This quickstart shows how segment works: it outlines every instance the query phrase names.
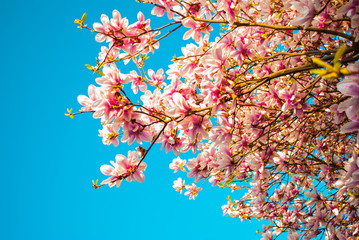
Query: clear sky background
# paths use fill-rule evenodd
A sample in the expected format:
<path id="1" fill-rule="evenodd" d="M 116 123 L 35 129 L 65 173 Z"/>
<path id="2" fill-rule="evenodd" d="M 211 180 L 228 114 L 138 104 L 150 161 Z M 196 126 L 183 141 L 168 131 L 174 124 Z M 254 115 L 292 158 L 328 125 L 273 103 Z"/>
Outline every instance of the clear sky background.
<path id="1" fill-rule="evenodd" d="M 127 151 L 136 146 L 121 145 L 117 147 L 103 145 L 98 133 L 101 121 L 92 118 L 90 114 L 77 116 L 73 120 L 64 116 L 67 108 L 80 109 L 76 99 L 79 94 L 87 94 L 87 86 L 94 83 L 95 75 L 84 67 L 85 63 L 93 65 L 101 46 L 89 31 L 77 29 L 73 19 L 81 17 L 85 11 L 88 16 L 87 23 L 99 22 L 101 13 L 111 15 L 113 9 L 117 9 L 132 22 L 136 20 L 137 11 L 141 10 L 146 17 L 151 17 L 151 27 L 160 26 L 160 22 L 166 20 L 150 15 L 151 7 L 137 3 L 133 0 L 104 1 L 80 0 L 46 1 L 42 0 L 36 1 L 13 0 L 2 2 L 0 7 L 1 31 L 0 45 L 1 53 L 1 134 L 0 176 L 1 180 L 0 205 L 0 240 L 41 240 L 74 239 L 78 240 L 131 239 L 191 239 L 204 240 L 227 239 L 261 239 L 260 235 L 254 232 L 262 226 L 257 220 L 243 223 L 238 219 L 222 216 L 221 206 L 226 203 L 226 198 L 230 192 L 211 187 L 208 183 L 204 184 L 204 189 L 194 201 L 172 189 L 173 180 L 186 175 L 176 174 L 167 167 L 175 156 L 164 152 L 157 146 L 151 151 L 145 161 L 148 165 L 145 183 L 123 182 L 120 188 L 103 187 L 97 190 L 93 190 L 91 180 L 96 179 L 102 180 L 106 177 L 101 174 L 99 167 L 114 159 L 116 154 L 127 155 Z M 161 47 L 152 58 L 149 66 L 155 70 L 166 67 L 174 53 L 180 54 L 181 36 L 176 35 L 160 43 Z M 129 72 L 132 66 L 128 66 L 122 72 Z"/>

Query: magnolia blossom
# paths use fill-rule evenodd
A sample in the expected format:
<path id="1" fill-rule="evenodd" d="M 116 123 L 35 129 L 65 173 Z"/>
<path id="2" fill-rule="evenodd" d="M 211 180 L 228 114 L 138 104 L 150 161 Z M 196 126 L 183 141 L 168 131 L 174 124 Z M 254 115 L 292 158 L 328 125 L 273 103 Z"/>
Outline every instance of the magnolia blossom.
<path id="1" fill-rule="evenodd" d="M 152 30 L 149 20 L 139 11 L 136 21 L 130 22 L 115 10 L 110 17 L 102 14 L 100 23 L 95 23 L 92 30 L 96 33 L 95 39 L 103 44 L 96 66 L 88 68 L 101 75 L 95 79 L 96 85 L 89 85 L 88 96 L 80 95 L 78 100 L 82 107 L 79 113 L 68 112 L 68 116 L 87 113 L 100 120 L 103 127 L 99 131 L 104 143 L 117 145 L 121 142 L 133 146 L 137 151 L 129 151 L 128 156 L 116 155 L 116 161 L 100 167 L 101 172 L 108 177 L 101 185 L 119 186 L 123 180 L 143 182 L 146 165 L 143 161 L 155 144 L 162 144 L 161 149 L 180 156 L 169 163 L 169 169 L 187 171 L 188 180 L 176 179 L 172 185 L 175 190 L 195 199 L 202 187 L 197 187 L 194 183 L 226 189 L 229 193 L 242 190 L 237 199 L 227 198 L 228 202 L 222 208 L 224 214 L 242 220 L 260 219 L 267 221 L 261 232 L 263 239 L 274 239 L 286 231 L 289 239 L 312 239 L 320 237 L 328 239 L 347 239 L 359 237 L 358 205 L 359 161 L 357 156 L 359 131 L 359 68 L 357 47 L 359 32 L 359 0 L 329 1 L 309 0 L 247 1 L 225 0 L 210 1 L 202 0 L 147 0 L 153 7 L 152 13 L 158 16 L 166 16 L 170 21 Z M 183 26 L 188 29 L 182 35 L 184 40 L 194 39 L 179 46 L 181 53 L 175 56 L 170 53 L 173 62 L 167 68 L 159 66 L 157 72 L 149 68 L 152 54 L 166 38 Z M 121 62 L 135 65 L 130 72 L 120 68 Z M 77 21 L 81 28 L 89 28 L 82 19 Z M 182 155 L 190 150 L 192 155 L 185 161 Z"/>
<path id="2" fill-rule="evenodd" d="M 337 12 L 338 17 L 341 17 L 346 16 L 350 18 L 351 22 L 351 27 L 353 28 L 357 28 L 359 25 L 359 15 L 358 11 L 359 5 L 359 1 L 357 0 L 352 0 L 338 9 Z M 357 33 L 355 41 L 358 41 L 359 39 L 359 33 Z"/>
<path id="3" fill-rule="evenodd" d="M 130 79 L 132 83 L 131 88 L 132 89 L 134 94 L 136 94 L 138 93 L 138 89 L 140 89 L 140 91 L 145 92 L 147 90 L 147 86 L 146 84 L 140 76 L 139 77 L 135 71 L 131 71 L 130 76 L 129 74 L 129 79 Z"/>
<path id="4" fill-rule="evenodd" d="M 162 73 L 164 73 L 163 69 L 159 69 L 156 74 L 152 69 L 149 69 L 148 71 L 148 75 L 150 79 L 149 83 L 154 86 L 159 87 L 163 87 L 164 85 L 165 75 Z"/>
<path id="5" fill-rule="evenodd" d="M 291 2 L 291 4 L 295 7 L 299 14 L 296 18 L 291 21 L 291 24 L 297 26 L 304 26 L 306 29 L 310 25 L 315 15 L 315 11 L 320 9 L 320 1 L 318 0 L 301 0 L 298 2 Z"/>
<path id="6" fill-rule="evenodd" d="M 272 240 L 274 236 L 273 237 L 273 232 L 272 231 L 268 231 L 264 233 L 263 232 L 261 240 Z"/>
<path id="7" fill-rule="evenodd" d="M 359 78 L 357 79 L 348 79 L 338 83 L 337 87 L 340 92 L 347 96 L 348 96 L 352 97 L 339 105 L 338 110 L 342 112 L 345 111 L 346 114 L 349 119 L 353 121 L 359 121 L 359 115 L 358 117 L 359 107 Z"/>
<path id="8" fill-rule="evenodd" d="M 111 27 L 109 17 L 103 14 L 101 16 L 101 20 L 102 24 L 98 23 L 94 23 L 93 26 L 94 30 L 98 32 L 99 32 L 95 37 L 96 41 L 101 42 L 102 42 L 107 39 L 111 39 L 109 38 L 107 38 L 106 33 L 110 32 Z"/>
<path id="9" fill-rule="evenodd" d="M 119 58 L 119 51 L 116 49 L 115 48 L 111 48 L 111 50 L 104 46 L 101 47 L 101 53 L 100 51 L 98 59 L 101 61 L 110 62 L 114 61 L 118 56 Z"/>
<path id="10" fill-rule="evenodd" d="M 180 178 L 178 178 L 178 179 L 174 181 L 174 183 L 173 187 L 175 190 L 180 192 L 181 195 L 184 188 L 185 190 L 186 184 L 185 186 L 185 181 Z"/>
<path id="11" fill-rule="evenodd" d="M 359 6 L 359 0 L 350 0 L 348 3 L 340 7 L 337 11 L 337 15 L 340 17 L 345 16 L 352 17 L 356 15 L 357 13 L 357 6 Z"/>
<path id="12" fill-rule="evenodd" d="M 96 86 L 92 85 L 89 85 L 88 89 L 88 93 L 89 97 L 88 97 L 84 95 L 79 95 L 77 98 L 78 102 L 85 107 L 80 108 L 82 109 L 80 110 L 84 112 L 91 111 L 92 111 L 92 107 L 93 103 L 101 97 L 101 90 L 99 90 Z"/>
<path id="13" fill-rule="evenodd" d="M 359 70 L 359 63 L 358 63 L 348 66 L 348 69 L 357 74 L 351 74 L 344 78 L 346 79 L 337 84 L 338 90 L 345 95 L 351 97 L 347 100 L 339 104 L 338 109 L 339 112 L 345 112 L 347 116 L 351 121 L 345 124 L 341 129 L 342 132 L 346 133 L 355 131 L 359 130 L 359 74 L 357 73 Z"/>
<path id="14" fill-rule="evenodd" d="M 101 171 L 103 175 L 111 176 L 105 180 L 103 180 L 101 184 L 107 184 L 111 187 L 113 187 L 115 184 L 118 188 L 119 187 L 121 183 L 123 178 L 121 177 L 122 173 L 123 170 L 120 167 L 117 161 L 116 159 L 116 162 L 110 161 L 110 163 L 114 166 L 108 165 L 102 165 L 100 168 Z"/>
<path id="15" fill-rule="evenodd" d="M 103 137 L 103 143 L 106 145 L 110 145 L 111 143 L 115 146 L 118 146 L 119 142 L 119 141 L 118 137 L 120 136 L 118 132 L 120 127 L 115 124 L 108 124 L 104 126 L 103 130 L 99 130 L 99 136 L 102 137 Z"/>
<path id="16" fill-rule="evenodd" d="M 230 213 L 232 210 L 233 209 L 233 205 L 231 201 L 228 201 L 226 205 L 224 205 L 221 207 L 223 212 L 223 216 Z"/>
<path id="17" fill-rule="evenodd" d="M 209 31 L 212 31 L 213 29 L 210 25 L 204 22 L 197 22 L 190 18 L 187 18 L 182 21 L 183 26 L 184 26 L 191 29 L 184 34 L 183 39 L 185 40 L 189 39 L 191 37 L 198 43 L 202 38 L 202 32 L 206 33 L 204 34 L 209 34 L 208 30 Z"/>
<path id="18" fill-rule="evenodd" d="M 100 184 L 107 184 L 111 187 L 115 185 L 118 187 L 120 186 L 121 182 L 125 177 L 128 182 L 137 180 L 139 182 L 143 182 L 145 179 L 144 172 L 147 166 L 144 162 L 140 163 L 140 159 L 138 157 L 138 152 L 134 151 L 128 151 L 128 158 L 120 154 L 116 155 L 116 162 L 110 161 L 113 166 L 109 165 L 102 165 L 100 169 L 103 174 L 111 177 L 105 180 Z"/>
<path id="19" fill-rule="evenodd" d="M 198 190 L 199 191 L 203 189 L 201 187 L 197 187 L 193 182 L 192 185 L 188 185 L 185 187 L 187 191 L 186 193 L 185 191 L 185 195 L 190 197 L 188 198 L 191 199 L 195 200 L 195 198 L 198 194 Z"/>
<path id="20" fill-rule="evenodd" d="M 169 166 L 169 168 L 174 170 L 175 173 L 179 170 L 185 171 L 184 166 L 186 164 L 186 160 L 182 160 L 180 157 L 176 157 L 178 158 L 173 159 L 172 163 Z"/>
<path id="21" fill-rule="evenodd" d="M 349 188 L 354 188 L 359 186 L 359 157 L 358 157 L 354 155 L 350 162 L 348 163 L 346 177 L 346 178 L 350 180 L 345 185 Z"/>
<path id="22" fill-rule="evenodd" d="M 124 84 L 128 84 L 130 81 L 128 75 L 123 74 L 118 70 L 116 65 L 111 65 L 109 66 L 105 66 L 103 69 L 104 76 L 99 78 L 96 78 L 96 83 L 97 83 L 102 86 L 109 91 L 116 91 L 121 90 Z"/>

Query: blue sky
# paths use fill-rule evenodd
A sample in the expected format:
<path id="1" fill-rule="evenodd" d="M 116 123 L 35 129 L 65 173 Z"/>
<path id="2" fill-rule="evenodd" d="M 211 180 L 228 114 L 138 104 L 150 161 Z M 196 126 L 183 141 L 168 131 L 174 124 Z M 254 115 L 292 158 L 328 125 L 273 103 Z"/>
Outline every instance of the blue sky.
<path id="1" fill-rule="evenodd" d="M 185 175 L 175 174 L 167 167 L 175 156 L 162 152 L 158 145 L 152 150 L 145 161 L 148 165 L 145 183 L 124 182 L 119 189 L 104 187 L 95 191 L 91 186 L 92 179 L 105 179 L 98 169 L 102 164 L 106 164 L 118 154 L 125 154 L 136 146 L 121 145 L 117 148 L 103 145 L 98 133 L 100 122 L 89 115 L 81 115 L 72 120 L 64 115 L 66 108 L 80 109 L 76 99 L 79 94 L 87 94 L 87 86 L 94 83 L 95 76 L 83 66 L 87 64 L 93 64 L 101 45 L 94 40 L 94 35 L 88 31 L 77 29 L 74 20 L 86 12 L 88 16 L 88 23 L 98 22 L 101 14 L 111 15 L 113 9 L 119 10 L 122 15 L 134 21 L 139 10 L 152 19 L 152 26 L 160 26 L 161 19 L 150 15 L 150 7 L 137 3 L 133 0 L 111 1 L 53 1 L 32 1 L 16 0 L 3 2 L 0 11 L 2 25 L 1 50 L 1 73 L 2 85 L 0 97 L 2 105 L 1 118 L 2 127 L 1 148 L 1 157 L 0 240 L 34 239 L 38 240 L 59 239 L 168 239 L 197 239 L 201 240 L 228 239 L 261 239 L 255 232 L 262 225 L 256 220 L 252 223 L 241 223 L 240 220 L 222 216 L 221 206 L 226 203 L 226 198 L 229 193 L 205 184 L 204 189 L 194 201 L 174 191 L 172 187 L 174 180 Z M 166 67 L 173 54 L 180 52 L 180 43 L 177 35 L 161 43 L 161 48 L 153 57 L 149 66 L 155 70 Z M 130 71 L 132 67 L 128 66 L 124 71 Z"/>

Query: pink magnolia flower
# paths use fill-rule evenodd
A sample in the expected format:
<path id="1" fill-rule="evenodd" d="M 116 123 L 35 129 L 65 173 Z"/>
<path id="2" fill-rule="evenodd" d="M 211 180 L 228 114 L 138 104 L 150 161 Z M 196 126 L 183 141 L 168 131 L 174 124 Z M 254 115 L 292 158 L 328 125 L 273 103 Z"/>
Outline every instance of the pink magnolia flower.
<path id="1" fill-rule="evenodd" d="M 107 184 L 111 187 L 113 187 L 115 184 L 118 188 L 119 187 L 123 179 L 122 175 L 123 173 L 123 171 L 119 166 L 116 159 L 116 162 L 112 161 L 109 162 L 114 166 L 108 165 L 102 165 L 100 168 L 100 170 L 104 175 L 111 176 L 105 180 L 101 183 L 102 185 Z"/>
<path id="2" fill-rule="evenodd" d="M 171 19 L 174 17 L 174 13 L 171 10 L 171 8 L 178 5 L 178 2 L 174 0 L 168 0 L 164 1 L 163 0 L 155 2 L 159 4 L 159 6 L 156 6 L 152 9 L 151 14 L 156 16 L 161 17 L 163 16 L 166 11 L 169 19 Z"/>
<path id="3" fill-rule="evenodd" d="M 144 106 L 148 109 L 153 112 L 160 112 L 161 106 L 161 93 L 159 89 L 155 89 L 153 93 L 150 92 L 152 91 L 147 90 L 140 98 L 143 103 L 143 107 Z"/>
<path id="4" fill-rule="evenodd" d="M 359 122 L 359 118 L 358 114 L 359 110 L 359 74 L 354 74 L 348 76 L 342 81 L 337 84 L 337 89 L 346 96 L 350 96 L 351 98 L 339 104 L 338 109 L 341 112 L 345 111 L 347 116 L 350 120 L 357 121 Z M 359 71 L 359 63 L 356 63 L 355 66 L 348 67 L 349 71 L 351 69 L 355 71 Z"/>
<path id="5" fill-rule="evenodd" d="M 100 19 L 101 19 L 102 24 L 98 23 L 94 23 L 93 25 L 93 29 L 99 34 L 96 34 L 95 39 L 98 42 L 102 42 L 106 40 L 106 39 L 110 40 L 111 38 L 106 35 L 111 31 L 111 26 L 110 21 L 107 15 L 103 14 L 102 14 Z"/>
<path id="6" fill-rule="evenodd" d="M 280 98 L 284 100 L 285 103 L 282 106 L 282 111 L 285 112 L 291 109 L 294 109 L 294 114 L 298 116 L 299 117 L 303 116 L 303 111 L 308 109 L 309 108 L 309 104 L 303 101 L 304 94 L 299 92 L 300 88 L 299 88 L 297 83 L 296 82 L 291 85 L 289 89 L 284 88 L 278 91 Z"/>
<path id="7" fill-rule="evenodd" d="M 116 162 L 110 161 L 113 166 L 109 165 L 102 165 L 100 169 L 103 174 L 111 177 L 105 180 L 100 184 L 107 184 L 111 187 L 115 186 L 119 187 L 124 177 L 126 177 L 126 180 L 130 182 L 136 180 L 139 182 L 143 182 L 145 179 L 144 172 L 147 166 L 143 161 L 138 167 L 138 165 L 140 162 L 138 152 L 134 151 L 129 151 L 127 158 L 121 154 L 115 155 Z"/>
<path id="8" fill-rule="evenodd" d="M 325 226 L 328 220 L 329 220 L 328 215 L 329 217 L 329 211 L 328 213 L 327 209 L 320 209 L 318 205 L 317 207 L 317 210 L 314 212 L 313 217 L 309 217 L 307 220 L 307 223 L 311 225 L 314 232 L 321 226 Z M 313 235 L 316 236 L 316 235 L 317 234 Z"/>
<path id="9" fill-rule="evenodd" d="M 221 206 L 223 212 L 223 216 L 227 214 L 228 212 L 228 214 L 232 211 L 233 207 L 233 205 L 231 201 L 227 201 L 227 204 L 222 206 L 222 208 Z"/>
<path id="10" fill-rule="evenodd" d="M 351 98 L 339 104 L 338 109 L 339 112 L 345 112 L 347 116 L 351 121 L 342 126 L 341 130 L 343 133 L 347 133 L 359 130 L 359 113 L 358 115 L 359 109 L 359 74 L 357 73 L 359 69 L 359 62 L 348 66 L 349 71 L 356 73 L 352 74 L 345 77 L 345 79 L 337 84 L 337 89 L 346 96 L 350 96 Z"/>
<path id="11" fill-rule="evenodd" d="M 303 194 L 309 199 L 305 202 L 305 205 L 309 207 L 310 206 L 321 200 L 322 195 L 319 195 L 316 190 L 315 188 L 314 191 L 315 192 L 308 192 L 308 191 Z"/>
<path id="12" fill-rule="evenodd" d="M 288 240 L 299 240 L 300 236 L 300 234 L 296 232 L 290 232 L 288 235 Z"/>
<path id="13" fill-rule="evenodd" d="M 182 22 L 183 26 L 184 26 L 191 29 L 184 34 L 183 39 L 184 40 L 186 40 L 190 38 L 191 37 L 196 41 L 194 42 L 198 43 L 201 41 L 202 37 L 202 32 L 206 33 L 204 34 L 209 34 L 208 30 L 209 31 L 212 31 L 213 29 L 210 25 L 204 22 L 198 22 L 194 20 L 191 18 L 185 18 Z"/>
<path id="14" fill-rule="evenodd" d="M 126 97 L 122 96 L 120 92 L 118 91 L 114 91 L 116 92 L 111 92 L 103 93 L 103 94 L 100 99 L 94 101 L 91 107 L 95 111 L 93 115 L 94 118 L 101 118 L 101 122 L 105 124 L 111 122 L 115 117 L 124 115 L 124 114 L 128 108 L 130 102 Z"/>
<path id="15" fill-rule="evenodd" d="M 204 99 L 203 104 L 205 104 L 208 106 L 213 106 L 212 110 L 212 114 L 213 114 L 219 110 L 222 105 L 222 101 L 226 98 L 226 94 L 222 94 L 225 92 L 229 94 L 233 91 L 230 89 L 224 86 L 222 81 L 217 81 L 213 83 L 207 81 L 203 81 L 201 84 L 201 88 Z"/>
<path id="16" fill-rule="evenodd" d="M 101 48 L 101 53 L 100 51 L 98 59 L 102 62 L 103 61 L 105 61 L 107 63 L 114 61 L 119 55 L 119 51 L 115 48 L 112 48 L 110 51 L 107 47 L 103 46 Z"/>
<path id="17" fill-rule="evenodd" d="M 134 70 L 130 72 L 129 78 L 132 83 L 131 88 L 133 90 L 134 94 L 136 94 L 138 93 L 138 89 L 140 89 L 140 91 L 145 92 L 147 89 L 147 84 L 143 81 L 142 77 L 138 76 L 138 74 Z"/>
<path id="18" fill-rule="evenodd" d="M 85 112 L 90 111 L 92 111 L 92 106 L 94 102 L 100 98 L 101 94 L 99 88 L 95 87 L 94 85 L 90 85 L 88 88 L 88 93 L 89 97 L 88 97 L 84 95 L 79 95 L 77 98 L 77 99 L 80 104 L 84 106 L 84 107 L 81 108 L 81 111 Z"/>
<path id="19" fill-rule="evenodd" d="M 98 78 L 96 78 L 96 83 L 111 91 L 114 90 L 118 90 L 122 89 L 124 84 L 128 84 L 130 81 L 128 75 L 123 74 L 117 69 L 116 65 L 109 65 L 111 66 L 106 66 L 103 68 L 103 72 L 105 76 Z"/>
<path id="20" fill-rule="evenodd" d="M 226 20 L 231 24 L 235 21 L 235 18 L 238 13 L 238 9 L 237 4 L 240 3 L 244 2 L 245 1 L 241 1 L 239 2 L 235 0 L 221 0 L 223 1 L 218 1 L 217 10 L 218 11 L 222 11 L 225 15 Z"/>
<path id="21" fill-rule="evenodd" d="M 200 187 L 197 188 L 195 184 L 193 182 L 192 185 L 188 185 L 185 187 L 187 191 L 185 194 L 185 196 L 189 196 L 189 199 L 191 199 L 195 200 L 195 198 L 198 194 L 198 190 L 199 191 L 203 189 Z"/>
<path id="22" fill-rule="evenodd" d="M 179 170 L 186 171 L 184 168 L 185 164 L 186 164 L 186 160 L 182 160 L 180 157 L 176 157 L 178 158 L 173 159 L 172 163 L 170 163 L 169 168 L 174 170 L 174 174 L 175 173 Z"/>
<path id="23" fill-rule="evenodd" d="M 139 124 L 138 123 L 134 123 L 131 121 L 129 122 L 125 122 L 123 126 L 123 136 L 121 140 L 122 144 L 123 143 L 127 142 L 129 146 L 130 145 L 136 140 L 138 144 L 142 144 L 142 140 L 146 142 L 150 142 L 152 139 L 152 137 L 150 133 L 143 127 Z"/>
<path id="24" fill-rule="evenodd" d="M 352 28 L 357 28 L 359 25 L 359 14 L 354 15 L 351 19 L 351 24 Z M 357 41 L 357 37 L 356 40 L 354 41 Z"/>
<path id="25" fill-rule="evenodd" d="M 219 185 L 217 184 L 225 180 L 225 177 L 223 175 L 222 176 L 220 172 L 215 172 L 217 173 L 211 174 L 211 176 L 209 180 L 210 184 L 211 182 L 213 187 L 214 186 Z"/>
<path id="26" fill-rule="evenodd" d="M 163 69 L 159 69 L 156 74 L 152 69 L 149 69 L 148 71 L 148 75 L 150 79 L 149 82 L 152 85 L 160 88 L 164 86 L 164 82 L 165 77 Z"/>
<path id="27" fill-rule="evenodd" d="M 147 33 L 139 37 L 142 44 L 140 49 L 139 47 L 138 50 L 141 50 L 141 54 L 146 54 L 150 52 L 154 53 L 154 50 L 159 48 L 159 41 L 154 38 L 161 32 L 147 32 Z"/>
<path id="28" fill-rule="evenodd" d="M 197 182 L 204 178 L 208 177 L 210 172 L 210 166 L 213 167 L 215 159 L 216 159 L 216 152 L 214 148 L 211 148 L 198 154 L 197 157 L 188 160 L 188 162 L 186 165 L 189 171 L 187 175 L 190 178 L 195 177 L 195 182 Z"/>
<path id="29" fill-rule="evenodd" d="M 156 6 L 155 5 L 151 12 L 151 14 L 159 17 L 162 17 L 166 11 L 164 10 L 166 9 Z"/>
<path id="30" fill-rule="evenodd" d="M 193 115 L 191 115 L 183 120 L 180 124 L 181 127 L 188 138 L 189 142 L 194 141 L 197 139 L 201 139 L 208 136 L 206 129 L 211 127 L 212 126 L 212 122 L 208 119 L 204 117 Z"/>
<path id="31" fill-rule="evenodd" d="M 199 57 L 203 52 L 203 50 L 192 43 L 191 43 L 186 45 L 186 46 L 181 48 L 182 54 L 183 52 L 184 57 L 183 59 L 179 59 L 175 64 L 170 65 L 170 69 L 166 73 L 171 76 L 171 72 L 174 72 L 177 76 L 177 74 L 182 77 L 192 76 L 195 73 L 200 73 L 199 69 L 202 69 L 199 67 L 200 57 Z M 175 79 L 172 76 L 171 79 Z"/>
<path id="32" fill-rule="evenodd" d="M 273 240 L 273 232 L 271 231 L 267 231 L 261 234 L 262 237 L 261 240 Z"/>
<path id="33" fill-rule="evenodd" d="M 291 24 L 295 26 L 304 26 L 306 29 L 310 25 L 315 15 L 315 11 L 320 9 L 320 4 L 319 0 L 301 0 L 298 2 L 291 2 L 291 4 L 295 6 L 296 9 L 299 14 L 296 18 L 291 21 Z"/>
<path id="34" fill-rule="evenodd" d="M 345 16 L 352 17 L 357 14 L 357 7 L 359 4 L 359 0 L 351 0 L 346 4 L 341 7 L 337 10 L 337 16 L 340 17 L 341 17 Z"/>
<path id="35" fill-rule="evenodd" d="M 101 131 L 100 129 L 99 132 L 99 136 L 102 137 L 103 137 L 103 144 L 108 145 L 112 144 L 111 143 L 115 146 L 118 146 L 119 142 L 118 136 L 119 138 L 120 134 L 118 132 L 119 130 L 119 126 L 115 124 L 106 124 Z"/>
<path id="36" fill-rule="evenodd" d="M 113 10 L 113 14 L 112 12 L 113 17 L 110 22 L 111 26 L 112 33 L 117 37 L 119 38 L 129 34 L 127 31 L 128 27 L 128 20 L 126 17 L 124 18 L 121 17 L 121 15 L 117 10 Z"/>
<path id="37" fill-rule="evenodd" d="M 184 153 L 189 152 L 187 151 L 192 150 L 193 155 L 195 153 L 196 153 L 198 145 L 198 142 L 196 141 L 190 141 L 187 137 L 186 140 L 185 138 L 181 147 L 181 152 Z"/>
<path id="38" fill-rule="evenodd" d="M 124 173 L 124 174 L 128 176 L 126 179 L 129 182 L 137 180 L 138 182 L 142 182 L 146 179 L 145 178 L 143 171 L 145 171 L 146 167 L 147 167 L 146 163 L 142 162 L 138 167 L 138 165 L 140 161 L 138 152 L 136 151 L 129 151 L 128 153 L 128 157 L 126 158 L 125 156 L 121 155 L 117 155 L 116 157 L 116 161 L 121 168 L 123 169 Z"/>
<path id="39" fill-rule="evenodd" d="M 218 158 L 217 164 L 218 164 L 217 168 L 221 171 L 225 173 L 226 176 L 229 176 L 232 172 L 234 163 L 231 157 L 231 154 L 229 148 L 221 148 L 221 151 Z"/>
<path id="40" fill-rule="evenodd" d="M 359 159 L 355 154 L 346 167 L 347 172 L 346 177 L 347 178 L 349 178 L 349 180 L 346 184 L 347 187 L 350 188 L 354 188 L 358 186 L 359 184 Z"/>
<path id="41" fill-rule="evenodd" d="M 344 113 L 339 112 L 338 107 L 340 106 L 337 104 L 335 104 L 333 105 L 329 108 L 331 112 L 332 112 L 334 116 L 333 115 L 334 119 L 334 122 L 337 124 L 342 123 L 340 122 L 344 119 L 345 115 Z"/>
<path id="42" fill-rule="evenodd" d="M 178 178 L 178 179 L 174 181 L 174 183 L 173 187 L 175 190 L 180 192 L 181 195 L 183 191 L 183 190 L 186 186 L 185 184 L 185 180 L 183 180 L 180 178 Z"/>
<path id="43" fill-rule="evenodd" d="M 172 98 L 168 100 L 165 113 L 170 116 L 175 116 L 173 117 L 180 116 L 182 117 L 186 116 L 191 109 L 191 105 L 189 104 L 188 100 L 183 97 L 183 95 L 177 92 L 176 92 L 172 94 Z"/>
<path id="44" fill-rule="evenodd" d="M 210 67 L 203 73 L 214 73 L 219 74 L 225 71 L 230 67 L 230 64 L 228 60 L 229 59 L 228 57 L 229 51 L 224 51 L 224 49 L 219 48 L 215 48 L 211 53 L 212 54 L 208 54 L 203 57 L 203 61 Z"/>
<path id="45" fill-rule="evenodd" d="M 230 55 L 236 59 L 240 65 L 242 64 L 244 60 L 253 55 L 253 42 L 243 37 L 236 37 L 237 39 L 235 43 L 236 50 L 231 51 Z M 241 32 L 239 32 L 239 34 L 244 34 Z M 240 30 L 237 30 L 237 32 L 240 31 Z M 249 33 L 247 34 L 251 34 L 253 33 Z M 246 30 L 241 30 L 243 31 L 245 31 Z"/>
<path id="46" fill-rule="evenodd" d="M 359 130 L 359 122 L 354 121 L 350 121 L 343 125 L 340 129 L 342 133 L 349 133 L 354 132 Z M 359 136 L 358 134 L 357 141 L 358 143 L 359 141 Z"/>
<path id="47" fill-rule="evenodd" d="M 166 153 L 167 153 L 171 150 L 172 150 L 174 154 L 178 156 L 180 153 L 180 149 L 183 144 L 183 137 L 177 134 L 177 130 L 174 125 L 175 125 L 174 122 L 170 122 L 167 126 L 164 132 L 160 136 L 157 142 L 161 142 L 162 143 L 161 150 L 165 149 Z"/>
<path id="48" fill-rule="evenodd" d="M 138 12 L 137 17 L 138 21 L 133 24 L 132 24 L 128 27 L 131 29 L 135 29 L 139 31 L 139 32 L 143 32 L 148 31 L 151 29 L 150 24 L 150 19 L 145 20 L 144 14 L 142 12 Z"/>

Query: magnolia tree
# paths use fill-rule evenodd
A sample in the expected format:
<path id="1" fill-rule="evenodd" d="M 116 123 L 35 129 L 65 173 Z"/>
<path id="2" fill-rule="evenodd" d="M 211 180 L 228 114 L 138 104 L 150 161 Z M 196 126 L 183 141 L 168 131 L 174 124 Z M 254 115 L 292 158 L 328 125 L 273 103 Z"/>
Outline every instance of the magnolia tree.
<path id="1" fill-rule="evenodd" d="M 83 107 L 76 114 L 69 111 L 68 116 L 72 117 L 77 114 L 88 113 L 100 120 L 104 128 L 99 131 L 104 144 L 117 146 L 120 142 L 132 145 L 134 150 L 125 155 L 119 154 L 111 164 L 101 166 L 100 171 L 108 177 L 100 184 L 94 182 L 95 188 L 106 185 L 119 187 L 123 180 L 143 182 L 146 166 L 144 159 L 155 143 L 161 144 L 162 148 L 179 156 L 168 166 L 176 172 L 180 170 L 187 172 L 187 182 L 179 178 L 174 183 L 173 188 L 193 200 L 201 189 L 202 182 L 207 180 L 215 187 L 228 188 L 234 191 L 245 190 L 241 199 L 231 199 L 222 207 L 224 215 L 247 220 L 254 218 L 267 220 L 268 225 L 263 227 L 262 239 L 274 239 L 282 233 L 287 232 L 288 239 L 358 239 L 359 235 L 359 152 L 357 135 L 359 128 L 359 0 L 299 0 L 146 0 L 141 2 L 153 5 L 152 14 L 167 19 L 161 27 L 151 28 L 150 22 L 140 11 L 136 22 L 131 23 L 115 9 L 110 17 L 102 14 L 100 23 L 94 23 L 92 28 L 85 24 L 86 14 L 80 19 L 74 20 L 80 27 L 96 33 L 95 40 L 104 44 L 97 59 L 97 66 L 86 66 L 100 75 L 95 80 L 98 85 L 89 85 L 88 96 L 80 95 L 77 100 Z M 148 69 L 144 66 L 149 53 L 154 53 L 163 44 L 167 44 L 164 38 L 181 28 L 185 29 L 183 37 L 189 43 L 181 48 L 183 56 L 173 57 L 171 65 L 156 69 Z M 129 72 L 119 71 L 119 62 L 127 63 L 133 61 L 135 69 Z M 181 154 L 191 150 L 195 157 L 185 160 L 180 158 Z"/>

